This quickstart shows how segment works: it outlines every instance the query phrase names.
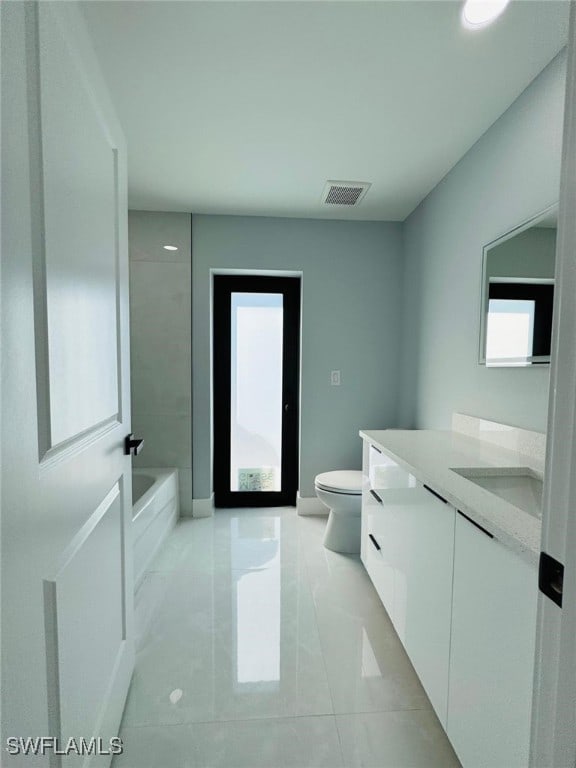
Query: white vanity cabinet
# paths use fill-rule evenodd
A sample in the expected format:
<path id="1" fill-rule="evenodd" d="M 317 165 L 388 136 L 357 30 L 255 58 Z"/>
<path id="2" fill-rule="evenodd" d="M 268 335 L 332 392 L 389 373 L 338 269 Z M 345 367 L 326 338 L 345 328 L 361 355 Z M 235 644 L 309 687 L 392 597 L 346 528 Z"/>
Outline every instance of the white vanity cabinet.
<path id="1" fill-rule="evenodd" d="M 530 729 L 537 600 L 537 568 L 442 498 L 435 488 L 425 484 L 365 438 L 363 467 L 372 488 L 363 492 L 361 558 L 441 722 L 464 768 L 528 768 Z"/>
<path id="2" fill-rule="evenodd" d="M 448 687 L 448 676 L 455 512 L 454 508 L 436 496 L 412 475 L 384 457 L 379 465 L 370 467 L 372 490 L 364 492 L 362 523 L 362 560 L 429 697 L 442 724 L 446 726 Z"/>
<path id="3" fill-rule="evenodd" d="M 453 746 L 465 768 L 513 768 L 528 765 L 537 599 L 537 570 L 458 513 L 456 519 L 448 723 L 446 730 Z"/>

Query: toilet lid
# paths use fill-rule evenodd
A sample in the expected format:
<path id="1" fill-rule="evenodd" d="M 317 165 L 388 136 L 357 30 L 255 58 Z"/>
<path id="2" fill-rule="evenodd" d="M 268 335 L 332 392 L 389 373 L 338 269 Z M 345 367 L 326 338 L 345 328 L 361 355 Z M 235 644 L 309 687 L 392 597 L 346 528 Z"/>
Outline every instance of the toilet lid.
<path id="1" fill-rule="evenodd" d="M 315 481 L 316 486 L 324 490 L 342 493 L 353 494 L 361 494 L 363 489 L 366 485 L 361 471 L 345 470 L 339 470 L 322 473 L 316 476 Z"/>

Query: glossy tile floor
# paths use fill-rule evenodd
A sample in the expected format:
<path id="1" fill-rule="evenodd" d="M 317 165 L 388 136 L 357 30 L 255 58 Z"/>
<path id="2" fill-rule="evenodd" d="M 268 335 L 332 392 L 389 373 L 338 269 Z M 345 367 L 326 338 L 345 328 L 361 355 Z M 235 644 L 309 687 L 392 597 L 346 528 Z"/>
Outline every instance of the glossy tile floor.
<path id="1" fill-rule="evenodd" d="M 136 601 L 138 648 L 135 672 L 121 727 L 126 752 L 114 760 L 114 768 L 306 768 L 310 767 L 451 768 L 459 764 L 359 559 L 326 551 L 321 544 L 326 518 L 297 516 L 294 508 L 218 511 L 213 518 L 180 521 L 148 571 Z"/>

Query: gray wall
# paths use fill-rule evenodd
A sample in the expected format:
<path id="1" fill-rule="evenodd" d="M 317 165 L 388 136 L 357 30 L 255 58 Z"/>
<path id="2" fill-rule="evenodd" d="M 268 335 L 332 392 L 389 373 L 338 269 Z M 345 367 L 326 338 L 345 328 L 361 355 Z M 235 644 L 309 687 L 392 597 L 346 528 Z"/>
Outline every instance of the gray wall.
<path id="1" fill-rule="evenodd" d="M 549 372 L 547 368 L 486 368 L 477 364 L 483 246 L 558 201 L 565 69 L 564 52 L 554 60 L 449 173 L 405 222 L 405 282 L 402 398 L 400 416 L 403 425 L 424 428 L 449 428 L 453 410 L 540 431 L 546 431 Z"/>
<path id="2" fill-rule="evenodd" d="M 303 275 L 300 495 L 314 497 L 313 479 L 318 472 L 343 468 L 361 468 L 360 428 L 382 428 L 395 425 L 397 410 L 399 337 L 400 333 L 402 228 L 401 224 L 193 215 L 193 308 L 194 498 L 206 498 L 211 494 L 210 324 L 211 268 L 228 269 L 301 271 Z M 341 387 L 330 386 L 330 370 L 342 371 Z"/>
<path id="3" fill-rule="evenodd" d="M 136 467 L 179 467 L 181 512 L 186 514 L 192 513 L 191 400 L 191 263 L 190 230 L 191 218 L 189 214 L 130 211 L 129 216 L 131 354 L 132 424 L 134 434 L 145 439 L 145 449 L 134 461 Z M 167 251 L 162 248 L 167 244 L 178 246 L 178 251 Z"/>
<path id="4" fill-rule="evenodd" d="M 193 215 L 193 328 L 194 376 L 190 376 L 190 218 L 189 214 L 130 212 L 133 428 L 147 439 L 146 451 L 136 461 L 136 465 L 180 467 L 183 511 L 189 514 L 194 465 L 194 498 L 208 498 L 211 492 L 210 316 L 210 269 L 285 270 L 303 273 L 303 323 L 300 494 L 313 497 L 313 477 L 322 470 L 361 466 L 358 429 L 396 426 L 448 428 L 454 410 L 545 432 L 547 419 L 548 370 L 544 368 L 487 368 L 477 365 L 483 246 L 558 200 L 565 68 L 565 56 L 558 56 L 448 174 L 403 224 Z M 342 386 L 331 388 L 328 374 L 334 369 L 342 370 Z M 191 440 L 191 389 L 194 405 L 193 462 Z M 161 246 L 170 242 L 179 246 L 179 251 L 168 253 Z"/>

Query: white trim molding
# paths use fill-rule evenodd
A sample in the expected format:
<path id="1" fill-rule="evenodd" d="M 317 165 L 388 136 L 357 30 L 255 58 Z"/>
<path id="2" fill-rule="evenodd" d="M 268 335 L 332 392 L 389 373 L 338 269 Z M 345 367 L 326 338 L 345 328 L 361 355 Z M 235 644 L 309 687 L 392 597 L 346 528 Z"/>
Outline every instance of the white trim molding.
<path id="1" fill-rule="evenodd" d="M 209 498 L 201 499 L 192 499 L 192 515 L 187 515 L 181 509 L 181 516 L 183 517 L 204 518 L 213 516 L 214 506 L 214 495 L 212 494 Z"/>
<path id="2" fill-rule="evenodd" d="M 302 497 L 299 492 L 297 495 L 297 514 L 300 516 L 327 516 L 329 512 L 328 508 L 315 496 L 313 497 Z"/>
<path id="3" fill-rule="evenodd" d="M 576 221 L 574 214 L 576 207 L 576 2 L 571 2 L 560 196 L 556 258 L 556 277 L 550 374 L 548 423 L 549 439 L 544 479 L 541 550 L 564 566 L 562 585 L 563 602 L 561 607 L 543 594 L 539 595 L 530 762 L 532 768 L 573 766 L 576 752 L 576 732 L 574 728 L 574 693 L 576 687 L 576 519 L 574 512 L 576 501 L 576 352 L 574 341 L 576 330 L 576 307 L 574 301 L 576 286 Z"/>

